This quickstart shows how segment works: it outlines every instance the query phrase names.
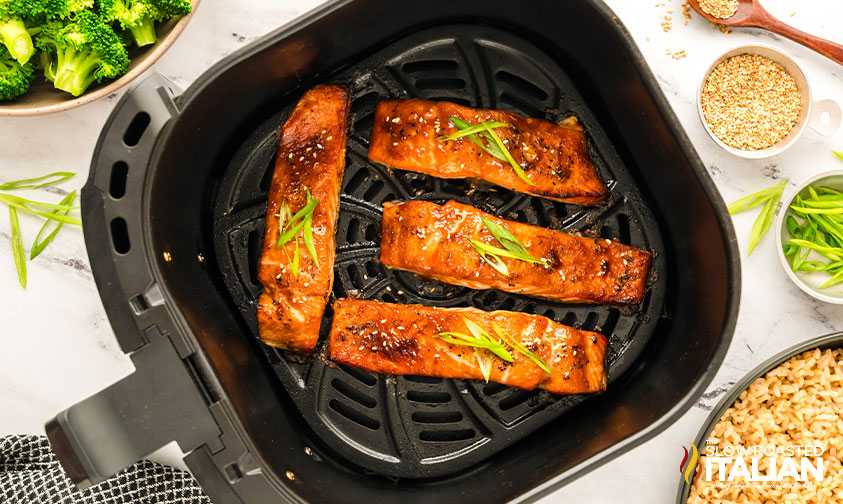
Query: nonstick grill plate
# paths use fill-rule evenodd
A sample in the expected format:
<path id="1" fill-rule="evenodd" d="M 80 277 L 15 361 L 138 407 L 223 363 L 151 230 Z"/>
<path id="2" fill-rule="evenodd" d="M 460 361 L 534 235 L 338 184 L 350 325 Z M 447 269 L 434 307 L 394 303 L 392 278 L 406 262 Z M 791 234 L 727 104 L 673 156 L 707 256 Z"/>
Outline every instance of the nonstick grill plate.
<path id="1" fill-rule="evenodd" d="M 609 335 L 609 387 L 635 361 L 652 333 L 661 314 L 666 279 L 662 241 L 650 210 L 615 150 L 563 68 L 533 45 L 502 30 L 476 26 L 450 25 L 415 32 L 325 80 L 349 85 L 352 91 L 352 113 L 338 227 L 333 299 L 352 296 L 395 303 L 418 303 L 434 306 L 472 306 L 487 310 L 512 310 L 544 315 L 564 324 Z M 481 381 L 405 376 L 382 376 L 326 362 L 324 345 L 333 315 L 329 304 L 321 329 L 320 345 L 314 357 L 305 358 L 261 345 L 280 382 L 311 429 L 327 447 L 365 471 L 396 478 L 431 478 L 463 471 L 564 414 L 576 415 L 576 407 L 589 396 L 558 396 L 542 391 L 529 392 Z M 565 304 L 492 290 L 478 291 L 424 279 L 407 272 L 389 270 L 378 262 L 381 206 L 384 202 L 413 199 L 441 202 L 453 199 L 512 220 L 613 239 L 655 252 L 650 287 L 641 306 L 623 307 Z M 448 180 L 375 166 L 365 159 L 375 106 L 379 100 L 398 98 L 446 100 L 482 108 L 499 108 L 556 121 L 575 113 L 585 126 L 593 159 L 612 192 L 611 202 L 592 209 L 553 202 L 463 180 Z M 214 195 L 214 237 L 217 263 L 226 286 L 245 323 L 257 339 L 255 304 L 262 288 L 256 279 L 269 186 L 277 149 L 277 130 L 298 97 L 290 96 L 288 107 L 264 121 L 247 139 L 226 168 Z"/>

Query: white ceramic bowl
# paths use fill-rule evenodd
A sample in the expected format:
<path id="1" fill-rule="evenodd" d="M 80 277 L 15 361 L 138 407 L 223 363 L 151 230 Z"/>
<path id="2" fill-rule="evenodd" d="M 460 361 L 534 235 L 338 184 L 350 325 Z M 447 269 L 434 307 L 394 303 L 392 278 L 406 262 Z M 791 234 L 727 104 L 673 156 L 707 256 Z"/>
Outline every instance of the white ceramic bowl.
<path id="1" fill-rule="evenodd" d="M 801 183 L 783 200 L 783 204 L 780 210 L 773 228 L 775 232 L 777 248 L 781 264 L 787 275 L 800 289 L 816 299 L 835 304 L 843 304 L 843 283 L 823 289 L 818 288 L 829 279 L 829 274 L 824 272 L 792 272 L 789 258 L 784 255 L 783 246 L 792 237 L 786 226 L 786 218 L 790 204 L 798 194 L 804 196 L 808 194 L 807 189 L 808 185 L 829 187 L 836 190 L 843 191 L 843 170 L 831 170 L 819 173 L 807 179 Z M 829 260 L 813 251 L 808 255 L 808 260 L 821 260 L 825 261 Z"/>
<path id="2" fill-rule="evenodd" d="M 107 80 L 100 84 L 94 83 L 80 97 L 75 97 L 63 91 L 54 88 L 52 84 L 44 78 L 40 70 L 36 71 L 36 76 L 29 91 L 25 94 L 11 101 L 0 101 L 0 116 L 28 116 L 49 114 L 74 108 L 108 95 L 127 84 L 140 75 L 159 58 L 175 41 L 188 23 L 199 4 L 200 0 L 191 0 L 192 12 L 180 18 L 175 18 L 156 25 L 157 43 L 140 48 L 129 47 L 130 62 L 127 73 L 115 80 Z"/>
<path id="3" fill-rule="evenodd" d="M 770 157 L 781 153 L 796 141 L 809 125 L 820 134 L 826 136 L 833 135 L 839 128 L 843 119 L 843 114 L 838 104 L 832 100 L 821 100 L 813 103 L 810 86 L 804 73 L 794 60 L 778 49 L 765 44 L 753 44 L 736 47 L 717 57 L 704 73 L 700 81 L 697 92 L 697 101 L 699 117 L 710 137 L 723 149 L 737 156 L 749 159 L 758 159 Z M 800 93 L 801 107 L 798 119 L 791 131 L 781 140 L 772 146 L 765 149 L 755 150 L 742 150 L 727 145 L 713 133 L 706 122 L 701 103 L 702 94 L 706 81 L 715 67 L 727 59 L 743 54 L 751 54 L 765 57 L 782 66 L 794 79 Z"/>

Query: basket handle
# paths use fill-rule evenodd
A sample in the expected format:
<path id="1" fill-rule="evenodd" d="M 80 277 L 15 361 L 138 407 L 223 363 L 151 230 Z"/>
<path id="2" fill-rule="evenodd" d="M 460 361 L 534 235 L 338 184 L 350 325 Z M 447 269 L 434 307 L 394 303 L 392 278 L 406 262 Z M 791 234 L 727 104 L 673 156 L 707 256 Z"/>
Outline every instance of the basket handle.
<path id="1" fill-rule="evenodd" d="M 213 450 L 219 442 L 220 429 L 210 413 L 205 398 L 169 338 L 156 329 L 144 332 L 148 342 L 132 354 L 135 372 L 96 394 L 61 412 L 46 425 L 47 437 L 58 460 L 70 479 L 81 489 L 99 483 L 172 441 L 177 441 L 183 452 L 187 453 L 205 444 Z"/>

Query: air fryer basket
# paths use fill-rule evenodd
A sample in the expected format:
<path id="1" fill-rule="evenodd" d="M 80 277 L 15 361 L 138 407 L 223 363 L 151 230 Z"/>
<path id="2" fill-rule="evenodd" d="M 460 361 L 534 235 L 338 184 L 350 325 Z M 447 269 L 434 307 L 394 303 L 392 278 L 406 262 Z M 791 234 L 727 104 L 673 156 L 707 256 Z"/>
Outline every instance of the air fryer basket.
<path id="1" fill-rule="evenodd" d="M 563 70 L 534 46 L 500 29 L 467 25 L 445 25 L 414 32 L 330 78 L 351 88 L 353 118 L 342 190 L 333 299 L 351 296 L 382 301 L 443 306 L 475 306 L 484 310 L 511 309 L 539 314 L 582 329 L 600 331 L 609 336 L 608 375 L 610 387 L 643 350 L 661 315 L 665 278 L 662 242 L 653 217 L 609 141 Z M 427 377 L 387 377 L 327 363 L 322 351 L 308 360 L 268 346 L 261 346 L 282 384 L 304 419 L 322 441 L 351 462 L 367 470 L 392 477 L 417 478 L 447 475 L 466 469 L 568 411 L 588 397 L 584 395 L 561 396 L 538 390 L 530 392 L 474 380 L 445 380 Z M 381 205 L 386 201 L 420 199 L 442 202 L 454 198 L 487 211 L 537 225 L 579 230 L 653 251 L 655 256 L 648 293 L 641 306 L 627 307 L 564 304 L 496 291 L 477 291 L 422 279 L 407 272 L 388 270 L 378 262 Z M 593 209 L 561 204 L 484 185 L 475 186 L 463 180 L 445 180 L 414 173 L 383 169 L 365 160 L 375 106 L 380 99 L 408 98 L 445 99 L 483 108 L 504 108 L 532 116 L 558 120 L 573 113 L 586 125 L 592 157 L 612 191 L 611 202 Z M 262 289 L 256 277 L 268 192 L 278 146 L 277 128 L 289 112 L 291 105 L 262 123 L 245 141 L 227 166 L 214 196 L 213 229 L 215 260 L 227 289 L 253 335 L 257 338 L 256 301 Z M 330 309 L 322 325 L 323 343 L 331 326 Z"/>
<path id="2" fill-rule="evenodd" d="M 377 501 L 507 500 L 535 498 L 639 443 L 684 412 L 713 376 L 729 344 L 737 310 L 739 275 L 735 242 L 722 202 L 626 31 L 600 0 L 536 1 L 528 8 L 498 1 L 413 1 L 359 0 L 330 4 L 282 28 L 215 66 L 181 96 L 165 78 L 150 75 L 119 103 L 100 139 L 82 200 L 86 239 L 97 284 L 121 347 L 133 357 L 137 371 L 114 386 L 58 415 L 47 427 L 54 449 L 75 482 L 96 482 L 173 439 L 181 445 L 187 463 L 216 503 L 287 500 L 364 502 Z M 370 297 L 390 300 L 382 280 L 405 285 L 396 301 L 512 308 L 549 314 L 560 321 L 613 333 L 612 382 L 607 393 L 584 400 L 523 393 L 468 381 L 393 379 L 291 359 L 256 343 L 251 303 L 257 288 L 251 274 L 260 237 L 267 187 L 260 188 L 275 151 L 271 130 L 306 88 L 325 81 L 350 83 L 355 93 L 353 126 L 344 189 L 336 295 L 354 287 Z M 492 291 L 475 293 L 386 271 L 374 260 L 379 202 L 412 195 L 438 201 L 453 197 L 539 225 L 601 233 L 657 251 L 656 274 L 649 296 L 638 312 L 558 305 Z M 573 110 L 585 123 L 596 164 L 613 188 L 614 204 L 588 211 L 482 187 L 371 167 L 364 160 L 369 114 L 376 98 L 408 95 L 462 101 L 556 119 Z M 404 427 L 404 446 L 392 446 L 400 464 L 383 460 L 390 439 L 376 432 L 391 425 Z M 445 391 L 450 399 L 440 407 L 428 401 Z M 410 389 L 431 393 L 412 402 Z M 317 395 L 327 398 L 327 405 L 313 406 Z M 422 425 L 426 419 L 457 419 Z"/>

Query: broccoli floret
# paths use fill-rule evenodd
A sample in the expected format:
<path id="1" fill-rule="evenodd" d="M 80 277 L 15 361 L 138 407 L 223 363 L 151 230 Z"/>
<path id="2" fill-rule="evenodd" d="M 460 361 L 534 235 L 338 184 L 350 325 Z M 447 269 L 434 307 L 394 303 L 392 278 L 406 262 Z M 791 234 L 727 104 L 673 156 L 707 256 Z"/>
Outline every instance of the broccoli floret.
<path id="1" fill-rule="evenodd" d="M 11 100 L 25 93 L 29 88 L 34 76 L 34 60 L 30 60 L 25 64 L 21 65 L 15 58 L 13 58 L 6 48 L 0 45 L 0 100 Z"/>
<path id="2" fill-rule="evenodd" d="M 33 31 L 37 32 L 37 26 L 49 20 L 68 16 L 75 11 L 92 7 L 94 0 L 0 0 L 0 40 L 14 58 L 21 64 L 27 63 L 34 53 L 33 42 L 31 36 Z"/>
<path id="3" fill-rule="evenodd" d="M 95 81 L 99 82 L 104 78 L 115 78 L 127 72 L 129 61 L 127 51 L 120 38 L 102 18 L 93 12 L 82 10 L 70 19 L 53 21 L 42 26 L 40 31 L 36 36 L 36 46 L 47 54 L 45 58 L 45 76 L 54 83 L 55 87 L 78 97 Z"/>
<path id="4" fill-rule="evenodd" d="M 104 19 L 120 23 L 121 28 L 130 32 L 134 41 L 139 47 L 155 43 L 157 39 L 155 31 L 155 23 L 174 17 L 188 14 L 191 10 L 191 3 L 187 0 L 98 0 L 99 9 Z"/>

